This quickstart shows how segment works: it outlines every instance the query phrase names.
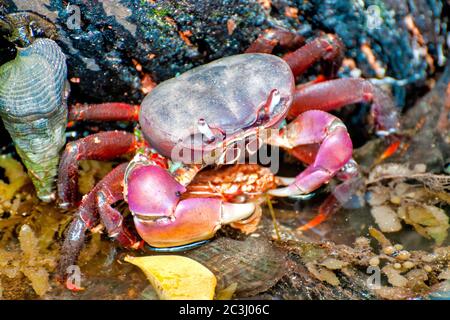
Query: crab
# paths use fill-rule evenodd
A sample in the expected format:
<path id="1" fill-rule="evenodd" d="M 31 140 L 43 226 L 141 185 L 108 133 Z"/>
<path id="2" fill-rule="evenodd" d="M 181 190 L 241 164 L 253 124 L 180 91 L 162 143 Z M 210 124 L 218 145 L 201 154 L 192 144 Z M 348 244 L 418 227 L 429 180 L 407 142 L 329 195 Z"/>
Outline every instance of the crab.
<path id="1" fill-rule="evenodd" d="M 399 122 L 394 104 L 387 94 L 367 80 L 349 78 L 333 79 L 342 60 L 343 45 L 337 35 L 325 34 L 303 45 L 301 37 L 283 30 L 271 29 L 259 37 L 245 53 L 223 58 L 193 69 L 159 84 L 145 97 L 140 106 L 121 103 L 107 103 L 96 105 L 75 105 L 69 109 L 69 119 L 73 121 L 138 121 L 142 135 L 123 131 L 100 132 L 67 144 L 60 162 L 57 186 L 61 207 L 78 207 L 76 215 L 68 230 L 63 248 L 62 266 L 67 266 L 79 252 L 87 229 L 93 229 L 100 221 L 110 236 L 127 248 L 140 248 L 144 242 L 153 248 L 166 248 L 181 247 L 212 238 L 220 226 L 248 219 L 254 214 L 256 207 L 253 202 L 235 203 L 216 197 L 182 197 L 197 173 L 207 167 L 233 163 L 256 154 L 262 145 L 273 145 L 286 150 L 307 165 L 306 169 L 282 187 L 269 190 L 269 194 L 276 197 L 290 197 L 310 194 L 336 176 L 346 181 L 356 174 L 357 166 L 352 157 L 352 142 L 343 121 L 328 112 L 350 104 L 361 102 L 371 103 L 372 124 L 379 135 L 388 135 L 398 130 Z M 123 155 L 136 153 L 130 163 L 120 164 L 110 173 L 87 195 L 81 199 L 78 193 L 78 160 L 111 160 Z M 296 79 L 316 62 L 322 62 L 324 75 L 311 82 L 296 86 Z M 120 212 L 112 205 L 123 198 L 128 204 L 139 239 L 128 229 Z M 276 46 L 296 49 L 281 57 L 270 54 Z"/>

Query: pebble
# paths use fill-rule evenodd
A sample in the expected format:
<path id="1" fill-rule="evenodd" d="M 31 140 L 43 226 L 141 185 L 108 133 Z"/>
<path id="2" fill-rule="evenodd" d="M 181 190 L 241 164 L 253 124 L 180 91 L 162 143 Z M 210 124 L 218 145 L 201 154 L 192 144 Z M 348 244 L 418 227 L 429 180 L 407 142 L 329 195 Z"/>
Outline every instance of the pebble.
<path id="1" fill-rule="evenodd" d="M 428 254 L 421 257 L 421 259 L 422 261 L 430 263 L 435 261 L 436 257 L 434 254 Z"/>
<path id="2" fill-rule="evenodd" d="M 410 261 L 407 261 L 403 263 L 403 267 L 407 269 L 412 269 L 415 265 L 414 263 Z"/>
<path id="3" fill-rule="evenodd" d="M 397 256 L 398 259 L 403 260 L 407 260 L 409 259 L 411 255 L 408 251 L 404 250 L 402 252 L 401 250 Z"/>
<path id="4" fill-rule="evenodd" d="M 401 250 L 404 248 L 403 245 L 399 244 L 397 244 L 393 247 L 395 247 L 395 249 L 400 251 Z"/>
<path id="5" fill-rule="evenodd" d="M 391 255 L 396 251 L 394 247 L 392 246 L 388 246 L 384 248 L 383 247 L 383 252 L 387 255 Z"/>
<path id="6" fill-rule="evenodd" d="M 423 268 L 425 271 L 429 273 L 432 272 L 432 268 L 428 265 L 425 265 Z"/>
<path id="7" fill-rule="evenodd" d="M 378 257 L 373 257 L 369 260 L 369 264 L 372 266 L 378 266 L 380 263 L 380 261 Z"/>
<path id="8" fill-rule="evenodd" d="M 414 171 L 418 173 L 425 173 L 427 168 L 426 164 L 419 164 L 421 163 L 414 165 Z"/>
<path id="9" fill-rule="evenodd" d="M 395 263 L 394 266 L 395 269 L 401 269 L 401 267 L 402 267 L 400 263 Z"/>
<path id="10" fill-rule="evenodd" d="M 399 205 L 401 202 L 401 198 L 398 196 L 392 196 L 390 200 L 391 202 L 391 203 Z"/>

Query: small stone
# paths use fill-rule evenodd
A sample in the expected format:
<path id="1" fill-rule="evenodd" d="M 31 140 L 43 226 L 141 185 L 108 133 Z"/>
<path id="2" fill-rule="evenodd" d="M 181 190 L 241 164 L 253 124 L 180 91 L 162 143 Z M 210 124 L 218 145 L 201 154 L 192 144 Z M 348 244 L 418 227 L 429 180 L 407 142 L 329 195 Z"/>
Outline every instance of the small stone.
<path id="1" fill-rule="evenodd" d="M 429 263 L 434 262 L 434 261 L 436 258 L 437 257 L 433 254 L 428 254 L 421 257 L 422 262 L 423 261 Z"/>
<path id="2" fill-rule="evenodd" d="M 432 268 L 428 265 L 425 265 L 423 268 L 425 271 L 429 273 L 432 272 Z"/>
<path id="3" fill-rule="evenodd" d="M 417 173 L 425 173 L 427 168 L 426 164 L 419 164 L 421 163 L 414 165 L 414 171 Z"/>
<path id="4" fill-rule="evenodd" d="M 394 247 L 392 246 L 388 246 L 384 248 L 383 247 L 383 252 L 387 255 L 391 255 L 396 251 Z"/>
<path id="5" fill-rule="evenodd" d="M 394 246 L 396 250 L 400 250 L 399 251 L 403 249 L 403 245 L 399 244 L 397 244 Z"/>
<path id="6" fill-rule="evenodd" d="M 400 263 L 395 263 L 394 266 L 394 268 L 398 270 L 402 268 L 400 267 L 402 267 Z"/>
<path id="7" fill-rule="evenodd" d="M 401 203 L 401 197 L 397 196 L 392 196 L 390 200 L 391 202 L 392 203 L 398 205 Z"/>
<path id="8" fill-rule="evenodd" d="M 414 263 L 410 261 L 407 261 L 403 263 L 403 267 L 407 269 L 412 269 L 415 265 Z"/>
<path id="9" fill-rule="evenodd" d="M 401 260 L 407 260 L 409 259 L 411 255 L 408 251 L 404 250 L 402 250 L 402 252 L 401 250 L 397 256 L 398 259 Z"/>
<path id="10" fill-rule="evenodd" d="M 369 264 L 372 266 L 378 266 L 380 263 L 380 261 L 378 257 L 373 257 L 369 260 Z"/>

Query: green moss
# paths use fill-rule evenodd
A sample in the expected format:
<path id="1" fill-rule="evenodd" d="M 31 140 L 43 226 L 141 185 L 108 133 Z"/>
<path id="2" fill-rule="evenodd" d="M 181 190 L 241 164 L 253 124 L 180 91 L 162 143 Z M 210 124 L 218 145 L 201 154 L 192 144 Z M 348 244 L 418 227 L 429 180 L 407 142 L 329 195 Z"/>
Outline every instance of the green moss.
<path id="1" fill-rule="evenodd" d="M 172 26 L 164 18 L 168 16 L 170 11 L 168 9 L 164 8 L 150 8 L 148 11 L 147 16 L 149 19 L 154 21 L 160 26 L 164 28 L 166 28 Z"/>
<path id="2" fill-rule="evenodd" d="M 170 11 L 169 9 L 165 8 L 155 8 L 151 10 L 153 13 L 153 14 L 162 18 L 168 15 L 169 15 Z"/>
<path id="3" fill-rule="evenodd" d="M 150 20 L 156 22 L 159 26 L 164 27 L 170 26 L 170 24 L 163 18 L 168 17 L 171 11 L 170 8 L 160 6 L 156 6 L 150 3 L 146 0 L 141 0 L 140 2 L 140 6 L 142 7 L 145 12 L 146 17 Z"/>

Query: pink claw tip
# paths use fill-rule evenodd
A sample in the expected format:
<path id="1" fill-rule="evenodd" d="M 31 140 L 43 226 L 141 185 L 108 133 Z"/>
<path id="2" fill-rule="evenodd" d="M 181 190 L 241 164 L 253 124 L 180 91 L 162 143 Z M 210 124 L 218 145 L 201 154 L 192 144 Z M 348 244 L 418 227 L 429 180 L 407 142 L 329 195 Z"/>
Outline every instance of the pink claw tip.
<path id="1" fill-rule="evenodd" d="M 209 198 L 192 198 L 180 201 L 174 213 L 173 217 L 162 218 L 154 220 L 142 220 L 138 214 L 134 218 L 134 223 L 139 234 L 149 245 L 156 247 L 167 247 L 178 246 L 194 242 L 211 238 L 220 227 L 220 216 L 221 200 Z"/>

